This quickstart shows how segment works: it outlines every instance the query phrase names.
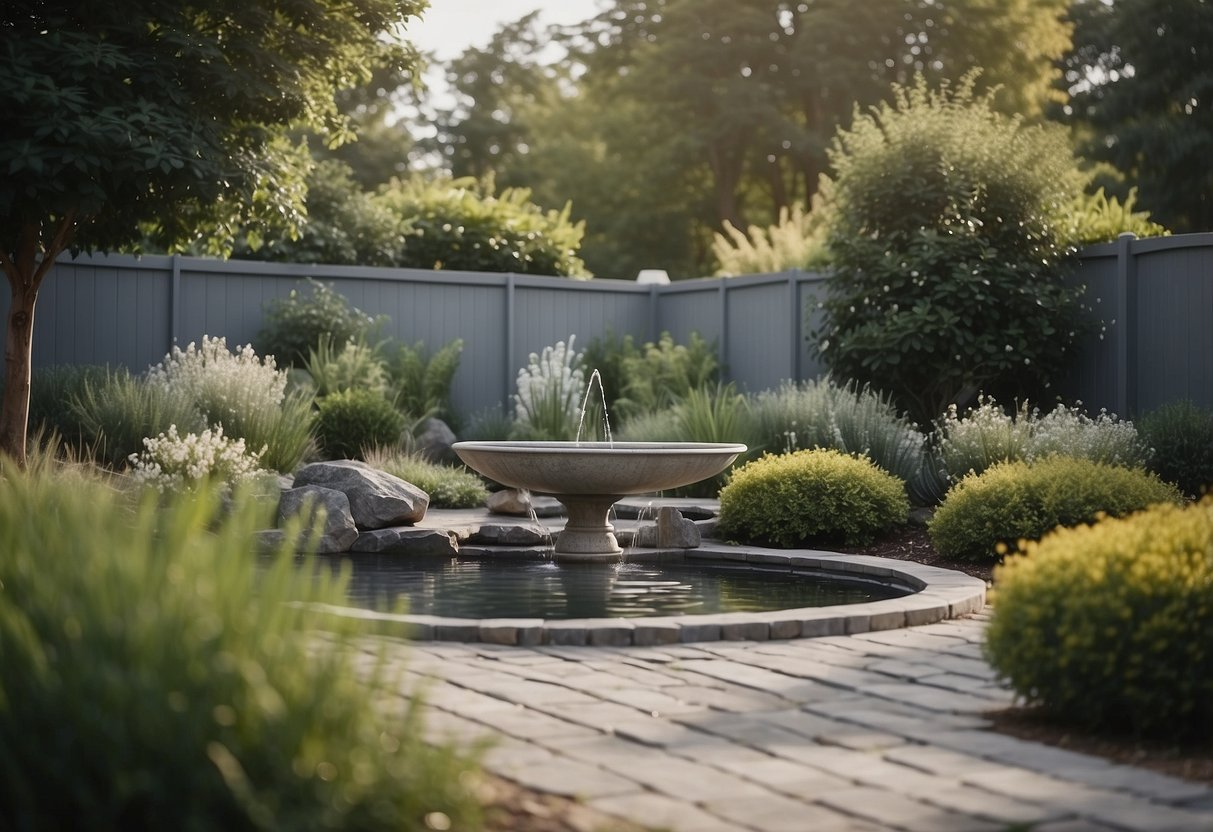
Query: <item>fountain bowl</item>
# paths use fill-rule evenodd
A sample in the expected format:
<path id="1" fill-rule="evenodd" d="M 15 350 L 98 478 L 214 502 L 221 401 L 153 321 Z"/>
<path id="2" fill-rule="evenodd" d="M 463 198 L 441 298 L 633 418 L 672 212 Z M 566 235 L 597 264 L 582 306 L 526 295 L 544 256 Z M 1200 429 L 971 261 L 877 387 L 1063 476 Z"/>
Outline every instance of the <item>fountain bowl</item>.
<path id="1" fill-rule="evenodd" d="M 461 441 L 451 447 L 467 466 L 500 484 L 556 498 L 567 508 L 569 520 L 555 542 L 553 556 L 560 560 L 599 561 L 619 560 L 623 556 L 608 519 L 610 507 L 622 497 L 650 493 L 688 485 L 716 475 L 727 468 L 748 447 L 742 444 L 714 443 L 489 441 Z"/>

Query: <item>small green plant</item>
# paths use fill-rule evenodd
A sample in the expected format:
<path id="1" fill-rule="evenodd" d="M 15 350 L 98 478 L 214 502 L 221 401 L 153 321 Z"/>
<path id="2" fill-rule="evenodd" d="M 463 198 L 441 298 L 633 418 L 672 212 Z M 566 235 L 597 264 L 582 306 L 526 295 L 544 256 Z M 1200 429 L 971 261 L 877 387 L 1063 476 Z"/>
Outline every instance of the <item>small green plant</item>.
<path id="1" fill-rule="evenodd" d="M 419 419 L 434 416 L 450 421 L 453 417 L 451 406 L 451 388 L 455 374 L 459 366 L 463 345 L 462 339 L 453 339 L 431 355 L 421 341 L 413 345 L 398 344 L 389 352 L 388 369 L 396 402 L 403 411 Z"/>
<path id="2" fill-rule="evenodd" d="M 958 416 L 955 405 L 950 406 L 944 417 L 935 427 L 939 457 L 949 482 L 957 482 L 968 473 L 981 473 L 995 463 L 1009 461 L 1031 461 L 1054 455 L 1070 456 L 1113 465 L 1140 467 L 1150 458 L 1149 446 L 1140 437 L 1132 422 L 1119 420 L 1115 415 L 1102 412 L 1093 420 L 1078 408 L 1060 405 L 1044 416 L 1024 402 L 1013 415 L 1008 413 L 991 397 L 979 397 L 978 406 L 967 411 L 963 419 Z"/>
<path id="3" fill-rule="evenodd" d="M 428 494 L 430 507 L 451 509 L 479 507 L 483 505 L 488 495 L 484 481 L 464 468 L 432 463 L 420 458 L 389 449 L 374 449 L 366 453 L 365 460 L 368 464 L 413 484 Z"/>
<path id="4" fill-rule="evenodd" d="M 272 300 L 266 304 L 261 330 L 254 340 L 255 351 L 262 356 L 274 356 L 281 367 L 304 367 L 310 350 L 317 348 L 326 335 L 334 344 L 344 344 L 352 340 L 372 341 L 383 320 L 369 316 L 352 306 L 347 299 L 328 285 L 308 278 L 306 292 L 293 287 L 286 297 Z"/>
<path id="5" fill-rule="evenodd" d="M 852 382 L 841 386 L 828 377 L 798 383 L 786 382 L 777 389 L 757 394 L 753 408 L 763 447 L 775 453 L 817 448 L 831 448 L 847 454 L 866 456 L 883 469 L 907 482 L 917 503 L 934 504 L 942 493 L 926 462 L 925 439 L 914 424 L 897 413 L 891 398 Z"/>
<path id="6" fill-rule="evenodd" d="M 817 540 L 841 542 L 848 545 L 865 544 L 906 519 L 909 507 L 903 483 L 864 458 L 856 458 L 834 450 L 802 450 L 786 455 L 767 455 L 736 470 L 720 494 L 720 534 L 725 537 L 791 548 Z"/>
<path id="7" fill-rule="evenodd" d="M 576 437 L 585 384 L 580 355 L 574 350 L 575 336 L 570 334 L 567 344 L 563 341 L 544 348 L 541 354 L 531 353 L 527 367 L 520 369 L 517 378 L 517 392 L 514 397 L 515 421 L 512 433 L 516 438 L 538 440 L 570 440 Z"/>
<path id="8" fill-rule="evenodd" d="M 623 396 L 615 403 L 622 416 L 668 407 L 693 391 L 713 385 L 719 380 L 719 366 L 714 345 L 709 344 L 696 331 L 691 334 L 687 345 L 676 344 L 669 332 L 663 332 L 657 343 L 647 342 L 639 353 L 626 356 L 621 363 L 624 382 Z"/>
<path id="9" fill-rule="evenodd" d="M 406 423 L 405 417 L 381 395 L 365 390 L 356 389 L 337 392 L 317 401 L 317 436 L 322 454 L 329 459 L 338 458 L 361 459 L 364 449 L 399 446 Z"/>
<path id="10" fill-rule="evenodd" d="M 828 253 L 825 245 L 827 225 L 826 209 L 819 204 L 810 211 L 799 204 L 780 208 L 778 220 L 775 225 L 765 228 L 752 225 L 744 232 L 725 220 L 723 233 L 717 232 L 713 234 L 712 252 L 720 265 L 717 276 L 732 276 L 780 272 L 793 269 L 810 270 L 828 265 Z"/>
<path id="11" fill-rule="evenodd" d="M 1167 404 L 1148 414 L 1140 422 L 1145 441 L 1154 449 L 1150 467 L 1164 480 L 1176 484 L 1189 498 L 1203 494 L 1213 485 L 1213 410 L 1202 408 L 1187 400 Z"/>
<path id="12" fill-rule="evenodd" d="M 86 380 L 80 395 L 69 403 L 73 416 L 80 425 L 83 447 L 99 462 L 117 470 L 124 467 L 129 457 L 142 451 L 144 438 L 161 434 L 173 426 L 184 432 L 198 432 L 206 428 L 206 422 L 187 393 L 132 376 L 125 369 L 113 370 L 101 384 Z"/>
<path id="13" fill-rule="evenodd" d="M 362 340 L 348 341 L 342 344 L 335 344 L 330 336 L 325 334 L 318 345 L 309 351 L 305 367 L 313 382 L 316 396 L 322 398 L 331 394 L 357 388 L 386 396 L 389 388 L 389 380 L 385 363 L 379 356 L 377 350 Z"/>
<path id="14" fill-rule="evenodd" d="M 1089 523 L 1105 515 L 1121 516 L 1158 503 L 1179 502 L 1182 495 L 1172 486 L 1143 470 L 1125 468 L 1073 457 L 1053 456 L 1033 462 L 1007 462 L 995 464 L 983 473 L 967 476 L 951 489 L 927 526 L 933 543 L 941 554 L 953 558 L 976 561 L 998 561 L 1002 556 L 1022 549 L 1026 541 L 1037 540 L 1055 527 Z"/>
<path id="15" fill-rule="evenodd" d="M 1011 558 L 995 571 L 994 613 L 986 635 L 986 651 L 992 665 L 1028 703 L 1042 706 L 1071 725 L 1207 743 L 1213 739 L 1213 577 L 1213 500 L 1185 507 L 1159 506 L 1124 519 L 1105 519 L 1093 525 L 1057 531 L 1027 546 L 1023 556 Z"/>
<path id="16" fill-rule="evenodd" d="M 463 776 L 473 765 L 451 746 L 425 743 L 419 703 L 401 698 L 400 678 L 382 662 L 365 662 L 355 623 L 317 611 L 317 604 L 344 604 L 346 577 L 307 563 L 297 567 L 293 544 L 260 563 L 252 550 L 253 533 L 270 522 L 269 507 L 238 490 L 228 511 L 211 489 L 162 495 L 142 490 L 139 498 L 85 475 L 49 471 L 37 462 L 28 473 L 7 465 L 0 480 L 0 733 L 0 825 L 14 829 L 59 829 L 68 818 L 98 830 L 165 829 L 243 829 L 422 830 L 436 828 L 434 818 L 454 829 L 480 830 L 480 809 Z"/>

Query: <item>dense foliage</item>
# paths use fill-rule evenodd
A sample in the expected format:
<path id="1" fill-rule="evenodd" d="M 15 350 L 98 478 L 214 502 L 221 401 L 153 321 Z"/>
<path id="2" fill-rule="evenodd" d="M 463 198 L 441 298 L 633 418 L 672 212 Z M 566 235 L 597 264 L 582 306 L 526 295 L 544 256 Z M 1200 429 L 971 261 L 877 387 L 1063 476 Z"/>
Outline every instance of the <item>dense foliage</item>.
<path id="1" fill-rule="evenodd" d="M 381 320 L 367 315 L 351 305 L 347 299 L 327 284 L 307 278 L 305 291 L 293 287 L 285 297 L 270 300 L 264 307 L 261 329 L 253 343 L 258 354 L 274 357 L 279 366 L 305 366 L 311 351 L 317 349 L 326 337 L 332 345 L 343 345 L 349 341 L 369 340 L 382 324 Z"/>
<path id="2" fill-rule="evenodd" d="M 1055 527 L 1089 523 L 1103 516 L 1121 516 L 1158 503 L 1178 503 L 1182 499 L 1177 489 L 1142 470 L 1102 464 L 1074 457 L 1054 456 L 1039 461 L 999 463 L 980 474 L 966 477 L 949 491 L 928 525 L 934 547 L 947 557 L 977 561 L 998 561 L 1006 554 L 1022 550 L 1027 541 L 1037 540 Z"/>
<path id="3" fill-rule="evenodd" d="M 830 152 L 836 173 L 831 192 L 832 217 L 828 240 L 835 274 L 825 305 L 827 320 L 817 345 L 835 375 L 862 380 L 890 394 L 924 424 L 953 402 L 964 404 L 982 390 L 1032 396 L 1060 373 L 1081 322 L 1080 292 L 1062 282 L 1072 253 L 1061 236 L 1059 222 L 1083 184 L 1063 130 L 1026 126 L 995 111 L 991 97 L 974 93 L 972 76 L 957 86 L 931 90 L 923 79 L 895 90 L 893 101 L 858 114 L 849 130 L 840 131 Z"/>
<path id="4" fill-rule="evenodd" d="M 114 250 L 136 244 L 147 235 L 170 247 L 205 240 L 217 251 L 228 249 L 239 228 L 272 226 L 290 231 L 301 218 L 306 151 L 286 135 L 291 126 L 314 127 L 336 143 L 347 137 L 346 123 L 333 98 L 337 90 L 369 79 L 373 66 L 412 67 L 412 51 L 384 37 L 423 6 L 415 0 L 242 0 L 80 3 L 14 0 L 0 10 L 0 110 L 7 114 L 0 146 L 0 261 L 12 292 L 5 345 L 5 394 L 0 413 L 0 447 L 20 459 L 25 453 L 33 312 L 41 283 L 59 254 L 68 248 Z"/>
<path id="5" fill-rule="evenodd" d="M 400 697 L 399 679 L 386 666 L 358 653 L 353 624 L 315 611 L 313 604 L 343 604 L 345 578 L 296 564 L 293 551 L 282 551 L 259 565 L 251 544 L 255 530 L 270 524 L 262 501 L 239 499 L 226 509 L 209 489 L 186 495 L 145 491 L 137 501 L 101 481 L 46 470 L 23 476 L 7 461 L 0 482 L 0 757 L 0 826 L 9 829 L 61 829 L 66 818 L 102 832 L 135 829 L 432 830 L 435 817 L 459 829 L 480 829 L 479 806 L 460 775 L 471 767 L 452 747 L 425 743 L 418 704 Z M 319 628 L 328 635 L 321 641 L 309 634 Z"/>
<path id="6" fill-rule="evenodd" d="M 997 569 L 994 614 L 986 634 L 986 650 L 992 665 L 1028 703 L 1040 705 L 1070 725 L 1207 743 L 1213 739 L 1213 564 L 1213 501 L 1185 507 L 1160 506 L 1125 519 L 1105 519 L 1093 525 L 1056 531 Z"/>
<path id="7" fill-rule="evenodd" d="M 406 418 L 382 395 L 368 390 L 350 389 L 333 393 L 318 400 L 316 432 L 321 451 L 327 459 L 345 458 L 361 459 L 365 450 L 378 447 L 393 447 L 399 444 L 406 426 Z"/>
<path id="8" fill-rule="evenodd" d="M 720 494 L 720 536 L 789 548 L 815 541 L 832 541 L 859 545 L 905 521 L 909 507 L 902 481 L 876 467 L 868 459 L 849 456 L 835 450 L 803 450 L 784 455 L 767 455 L 736 470 Z"/>
<path id="9" fill-rule="evenodd" d="M 1139 423 L 1145 440 L 1153 450 L 1150 466 L 1164 481 L 1175 483 L 1186 496 L 1193 497 L 1206 493 L 1213 485 L 1213 411 L 1185 400 L 1168 404 L 1148 414 Z"/>

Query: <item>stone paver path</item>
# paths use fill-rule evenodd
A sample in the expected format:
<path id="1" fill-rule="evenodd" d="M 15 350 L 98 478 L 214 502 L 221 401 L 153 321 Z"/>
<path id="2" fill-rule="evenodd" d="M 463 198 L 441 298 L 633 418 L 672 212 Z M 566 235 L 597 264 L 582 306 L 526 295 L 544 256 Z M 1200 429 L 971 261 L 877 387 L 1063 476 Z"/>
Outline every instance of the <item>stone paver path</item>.
<path id="1" fill-rule="evenodd" d="M 981 654 L 984 614 L 924 626 L 846 636 L 763 642 L 711 642 L 660 647 L 502 647 L 489 644 L 409 643 L 386 637 L 375 641 L 404 663 L 406 686 L 423 688 L 431 706 L 427 728 L 434 738 L 495 739 L 485 759 L 488 770 L 529 787 L 576 798 L 596 809 L 643 825 L 683 832 L 730 830 L 806 832 L 973 832 L 1029 828 L 1038 832 L 1213 830 L 1213 789 L 1159 774 L 990 732 L 982 712 L 1012 704 L 1012 695 L 998 684 Z"/>

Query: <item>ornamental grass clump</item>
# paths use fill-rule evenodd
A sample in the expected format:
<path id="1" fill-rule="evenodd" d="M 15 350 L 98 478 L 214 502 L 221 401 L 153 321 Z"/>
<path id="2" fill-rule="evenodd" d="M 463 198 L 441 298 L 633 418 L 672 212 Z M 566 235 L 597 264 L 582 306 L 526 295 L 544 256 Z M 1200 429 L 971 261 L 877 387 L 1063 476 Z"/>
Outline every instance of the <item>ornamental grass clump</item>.
<path id="1" fill-rule="evenodd" d="M 520 439 L 566 441 L 576 438 L 581 407 L 585 391 L 585 379 L 580 356 L 574 349 L 575 335 L 570 335 L 569 339 L 544 348 L 540 354 L 531 353 L 527 366 L 520 369 L 517 376 L 517 392 L 514 397 L 515 413 L 513 435 Z"/>
<path id="2" fill-rule="evenodd" d="M 1123 519 L 1105 519 L 1093 525 L 1056 531 L 996 569 L 993 614 L 986 636 L 986 651 L 991 663 L 1022 698 L 1077 726 L 1209 744 L 1213 733 L 1213 499 L 1185 507 L 1162 505 Z"/>
<path id="3" fill-rule="evenodd" d="M 451 746 L 426 744 L 418 702 L 401 696 L 399 675 L 382 661 L 368 661 L 352 620 L 324 614 L 315 605 L 344 603 L 348 575 L 294 563 L 298 526 L 288 533 L 289 545 L 260 562 L 252 549 L 253 534 L 271 523 L 267 504 L 237 495 L 229 511 L 211 488 L 187 492 L 123 491 L 82 475 L 68 477 L 34 464 L 27 473 L 8 465 L 0 481 L 0 722 L 0 828 L 61 829 L 67 820 L 100 832 L 142 829 L 245 830 L 367 830 L 480 829 L 479 808 L 466 775 L 472 765 Z"/>
<path id="4" fill-rule="evenodd" d="M 1090 523 L 1104 516 L 1121 516 L 1160 503 L 1179 503 L 1182 498 L 1177 489 L 1143 470 L 1126 468 L 1073 457 L 1051 456 L 1042 460 L 998 463 L 981 474 L 968 475 L 951 489 L 927 526 L 933 543 L 940 554 L 957 559 L 991 562 L 1022 549 L 1027 541 L 1037 540 L 1056 527 Z"/>
<path id="5" fill-rule="evenodd" d="M 718 533 L 726 538 L 790 548 L 819 540 L 853 545 L 867 543 L 906 519 L 909 507 L 903 483 L 864 458 L 856 458 L 834 450 L 802 450 L 787 455 L 767 455 L 736 470 L 720 494 L 720 520 Z"/>
<path id="6" fill-rule="evenodd" d="M 813 448 L 830 448 L 849 454 L 866 456 L 883 469 L 906 482 L 917 502 L 930 505 L 938 501 L 940 491 L 924 462 L 926 450 L 924 437 L 908 419 L 898 415 L 891 398 L 853 381 L 841 386 L 828 376 L 824 379 L 785 383 L 777 389 L 758 394 L 752 405 L 763 448 L 787 452 Z"/>
<path id="7" fill-rule="evenodd" d="M 483 505 L 489 494 L 484 481 L 464 468 L 430 462 L 422 458 L 390 449 L 377 448 L 367 452 L 364 459 L 367 464 L 413 484 L 428 494 L 430 508 L 475 508 Z"/>

